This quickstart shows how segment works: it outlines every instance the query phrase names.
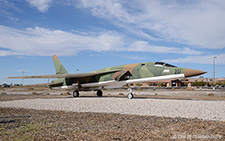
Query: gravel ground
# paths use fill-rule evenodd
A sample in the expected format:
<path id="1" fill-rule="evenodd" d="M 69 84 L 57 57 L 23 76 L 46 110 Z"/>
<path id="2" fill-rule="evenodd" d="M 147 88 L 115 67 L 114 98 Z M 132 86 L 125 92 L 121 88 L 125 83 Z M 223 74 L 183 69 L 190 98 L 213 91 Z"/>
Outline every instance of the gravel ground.
<path id="1" fill-rule="evenodd" d="M 132 99 L 132 100 L 125 98 L 116 97 L 112 98 L 104 97 L 99 98 L 91 97 L 82 97 L 76 98 L 60 97 L 62 98 L 46 99 L 32 99 L 9 101 L 4 101 L 0 102 L 0 107 L 20 108 L 24 108 L 40 110 L 54 110 L 63 111 L 84 112 L 107 113 L 129 114 L 138 115 L 158 116 L 163 117 L 177 117 L 192 118 L 196 118 L 206 120 L 210 120 L 225 121 L 225 101 L 214 101 L 192 100 L 181 100 L 159 99 L 150 99 L 146 98 Z"/>
<path id="2" fill-rule="evenodd" d="M 95 92 L 82 92 L 81 97 L 75 98 L 68 94 L 62 95 L 63 91 L 25 91 L 21 90 L 18 92 L 13 90 L 0 91 L 0 141 L 17 140 L 225 140 L 225 108 L 225 91 L 139 91 L 135 91 L 135 99 L 129 100 L 126 96 L 127 91 L 123 90 L 109 91 L 104 91 L 104 96 L 100 98 L 96 98 Z"/>
<path id="3" fill-rule="evenodd" d="M 0 141 L 19 140 L 93 140 L 115 140 L 113 141 L 128 140 L 132 141 L 139 140 L 179 140 L 225 140 L 225 122 L 211 121 L 204 121 L 196 119 L 176 118 L 172 118 L 149 116 L 126 115 L 122 114 L 94 113 L 83 113 L 59 111 L 33 110 L 29 109 L 5 108 L 0 108 Z"/>

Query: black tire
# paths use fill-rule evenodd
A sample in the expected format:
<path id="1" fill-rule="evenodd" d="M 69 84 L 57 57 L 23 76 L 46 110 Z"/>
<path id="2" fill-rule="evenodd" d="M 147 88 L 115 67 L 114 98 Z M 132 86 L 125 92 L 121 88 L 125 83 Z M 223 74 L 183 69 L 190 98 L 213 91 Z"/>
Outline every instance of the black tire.
<path id="1" fill-rule="evenodd" d="M 73 97 L 79 97 L 79 91 L 74 91 L 73 93 Z"/>
<path id="2" fill-rule="evenodd" d="M 100 97 L 103 95 L 103 92 L 100 90 L 97 91 L 97 96 Z"/>
<path id="3" fill-rule="evenodd" d="M 133 97 L 134 97 L 132 93 L 129 93 L 128 96 L 129 99 L 133 99 Z"/>

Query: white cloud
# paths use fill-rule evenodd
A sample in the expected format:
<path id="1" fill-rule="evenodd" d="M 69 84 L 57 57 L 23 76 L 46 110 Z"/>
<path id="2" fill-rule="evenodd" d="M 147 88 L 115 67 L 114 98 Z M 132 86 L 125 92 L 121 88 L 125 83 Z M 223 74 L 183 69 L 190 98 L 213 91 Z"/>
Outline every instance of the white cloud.
<path id="1" fill-rule="evenodd" d="M 3 26 L 0 26 L 0 47 L 7 49 L 8 50 L 0 50 L 0 56 L 17 55 L 33 55 L 46 56 L 50 56 L 54 54 L 69 56 L 69 55 L 73 55 L 80 51 L 85 50 L 98 51 L 121 50 L 123 46 L 123 42 L 121 41 L 122 37 L 118 33 L 109 31 L 100 33 L 85 35 L 80 35 L 62 31 L 63 30 L 51 30 L 44 28 L 37 27 L 33 28 L 28 28 L 25 30 L 20 30 Z"/>
<path id="2" fill-rule="evenodd" d="M 192 55 L 197 54 L 201 54 L 201 52 L 200 51 L 196 51 L 189 48 L 188 47 L 184 48 L 167 47 L 161 46 L 153 46 L 148 43 L 149 42 L 143 41 L 136 41 L 132 43 L 128 49 L 130 51 L 137 51 L 146 52 L 163 53 L 171 53 L 186 54 L 190 54 Z"/>
<path id="3" fill-rule="evenodd" d="M 14 51 L 2 50 L 1 50 L 0 48 L 0 56 L 4 56 L 17 55 L 23 55 L 25 54 Z"/>
<path id="4" fill-rule="evenodd" d="M 29 55 L 46 56 L 50 56 L 54 54 L 66 56 L 74 55 L 80 51 L 87 50 L 99 52 L 100 51 L 128 51 L 143 52 L 166 53 L 191 54 L 201 54 L 201 52 L 193 50 L 189 48 L 181 48 L 158 46 L 151 46 L 148 42 L 129 39 L 120 34 L 116 32 L 108 31 L 97 33 L 90 33 L 82 34 L 71 32 L 67 32 L 60 30 L 52 30 L 44 28 L 37 27 L 33 28 L 28 28 L 24 30 L 20 30 L 4 26 L 0 26 L 0 56 L 17 55 Z"/>
<path id="5" fill-rule="evenodd" d="M 1 21 L 0 22 L 2 22 L 2 20 L 6 20 L 6 19 L 10 21 L 10 22 L 14 22 L 20 20 L 16 17 L 14 17 L 12 16 L 12 12 L 14 12 L 14 11 L 18 13 L 22 11 L 14 4 L 14 2 L 6 0 L 0 0 L 0 17 Z"/>
<path id="6" fill-rule="evenodd" d="M 190 63 L 205 64 L 213 64 L 213 57 L 217 56 L 215 57 L 217 57 L 216 60 L 216 64 L 223 64 L 224 66 L 225 62 L 225 54 L 217 54 L 213 55 L 199 56 L 190 56 L 185 58 L 181 58 L 170 60 L 163 60 L 163 61 L 171 63 Z"/>
<path id="7" fill-rule="evenodd" d="M 12 1 L 6 0 L 0 0 L 0 13 L 3 12 L 5 12 L 5 14 L 9 12 L 4 11 L 7 9 L 11 9 L 14 10 L 18 12 L 21 10 L 16 6 L 15 5 Z"/>
<path id="8" fill-rule="evenodd" d="M 36 7 L 39 11 L 44 12 L 46 12 L 50 6 L 50 5 L 52 1 L 53 0 L 27 0 L 27 1 L 31 6 Z"/>
<path id="9" fill-rule="evenodd" d="M 173 41 L 184 44 L 193 45 L 197 47 L 215 49 L 221 49 L 225 47 L 225 42 L 224 38 L 225 34 L 225 17 L 224 19 L 225 11 L 225 0 L 211 0 L 179 1 L 166 1 L 162 0 L 160 1 L 138 0 L 134 1 L 124 0 L 126 1 L 110 0 L 105 1 L 103 0 L 81 0 L 80 2 L 82 7 L 90 9 L 93 15 L 110 20 L 111 22 L 120 27 L 126 29 L 127 26 L 131 26 L 129 29 L 137 30 L 135 31 L 137 32 L 131 31 L 145 38 L 147 33 L 151 37 L 152 35 L 159 38 L 163 38 L 164 40 Z"/>
<path id="10" fill-rule="evenodd" d="M 118 0 L 106 0 L 108 1 L 103 0 L 99 0 L 95 1 L 91 0 L 81 0 L 81 5 L 85 7 L 86 8 L 90 8 L 90 11 L 91 9 L 93 15 L 110 19 L 114 19 L 115 18 L 121 21 L 128 22 L 135 22 L 132 20 L 134 19 L 130 17 L 130 15 L 123 6 L 123 2 L 122 2 Z"/>

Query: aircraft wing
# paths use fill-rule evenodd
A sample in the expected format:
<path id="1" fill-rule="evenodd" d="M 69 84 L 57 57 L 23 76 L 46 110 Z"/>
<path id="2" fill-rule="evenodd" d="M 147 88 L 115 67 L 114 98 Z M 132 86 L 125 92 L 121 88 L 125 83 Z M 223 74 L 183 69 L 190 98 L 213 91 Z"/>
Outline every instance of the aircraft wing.
<path id="1" fill-rule="evenodd" d="M 33 84 L 23 85 L 26 86 L 58 86 L 59 85 L 60 86 L 64 83 L 62 82 L 58 82 L 54 83 L 43 83 Z"/>
<path id="2" fill-rule="evenodd" d="M 65 79 L 70 78 L 80 78 L 93 76 L 97 75 L 101 75 L 113 73 L 120 71 L 122 70 L 113 70 L 111 71 L 102 72 L 96 73 L 86 73 L 70 74 L 64 74 L 48 75 L 41 75 L 25 76 L 9 77 L 5 78 L 8 79 L 18 79 L 20 78 L 23 79 L 21 78 L 26 79 L 32 79 L 47 78 L 67 78 Z"/>

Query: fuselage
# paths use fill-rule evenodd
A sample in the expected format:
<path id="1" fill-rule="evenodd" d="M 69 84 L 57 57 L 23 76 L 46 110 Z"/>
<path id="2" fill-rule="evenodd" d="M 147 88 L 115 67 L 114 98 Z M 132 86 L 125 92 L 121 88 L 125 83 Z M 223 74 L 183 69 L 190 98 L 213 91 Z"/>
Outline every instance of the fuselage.
<path id="1" fill-rule="evenodd" d="M 172 79 L 178 79 L 183 78 L 185 77 L 184 72 L 184 68 L 177 67 L 172 65 L 161 62 L 145 62 L 143 63 L 139 63 L 133 64 L 123 65 L 112 67 L 110 67 L 103 69 L 95 71 L 92 73 L 105 72 L 115 70 L 122 70 L 115 73 L 108 74 L 100 76 L 96 76 L 91 78 L 88 78 L 84 81 L 81 80 L 80 83 L 83 88 L 95 87 L 98 89 L 103 88 L 107 89 L 108 88 L 118 88 L 123 86 L 124 85 L 134 83 L 141 83 L 145 82 L 156 81 Z M 120 80 L 116 80 L 117 77 L 123 73 L 123 72 L 125 73 L 121 76 Z"/>
<path id="2" fill-rule="evenodd" d="M 91 72 L 92 73 L 99 73 L 99 75 L 96 75 L 79 78 L 71 78 L 67 79 L 67 78 L 61 80 L 59 79 L 54 82 L 63 81 L 63 85 L 61 88 L 77 89 L 82 90 L 97 90 L 102 89 L 119 88 L 125 85 L 133 83 L 140 83 L 157 81 L 166 80 L 170 80 L 183 79 L 183 78 L 195 76 L 206 73 L 202 71 L 198 70 L 184 68 L 178 67 L 162 62 L 143 62 L 145 63 L 140 63 L 123 65 L 111 67 L 106 68 Z"/>

